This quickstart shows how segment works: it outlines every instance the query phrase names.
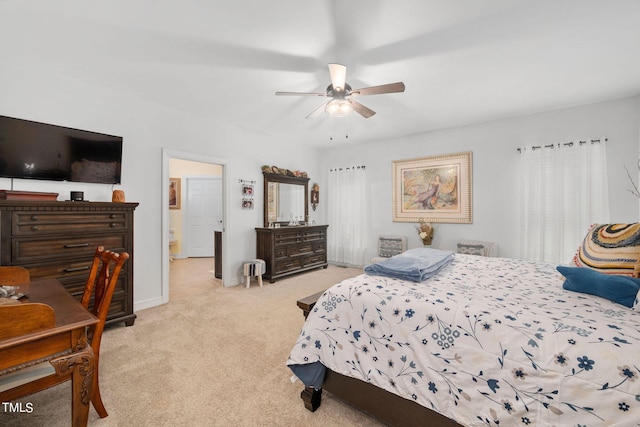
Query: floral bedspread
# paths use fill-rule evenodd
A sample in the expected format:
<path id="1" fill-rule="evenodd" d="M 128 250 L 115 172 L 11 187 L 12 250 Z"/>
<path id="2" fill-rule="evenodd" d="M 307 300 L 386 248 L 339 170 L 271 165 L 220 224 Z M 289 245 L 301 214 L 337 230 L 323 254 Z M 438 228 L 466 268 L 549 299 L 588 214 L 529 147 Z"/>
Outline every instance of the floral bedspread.
<path id="1" fill-rule="evenodd" d="M 456 254 L 455 259 L 435 277 L 420 283 L 364 274 L 344 281 L 327 290 L 312 310 L 290 355 L 287 365 L 306 365 L 318 361 L 336 372 L 366 381 L 439 412 L 465 426 L 640 426 L 640 313 L 598 297 L 562 290 L 563 278 L 552 265 L 526 261 Z"/>

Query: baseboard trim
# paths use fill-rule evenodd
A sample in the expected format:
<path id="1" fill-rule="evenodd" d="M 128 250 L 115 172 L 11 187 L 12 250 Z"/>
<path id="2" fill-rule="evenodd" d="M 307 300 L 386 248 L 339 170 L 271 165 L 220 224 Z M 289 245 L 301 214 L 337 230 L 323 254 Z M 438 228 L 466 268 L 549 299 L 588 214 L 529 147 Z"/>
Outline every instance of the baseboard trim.
<path id="1" fill-rule="evenodd" d="M 134 312 L 154 307 L 162 305 L 162 299 L 161 297 L 158 297 L 147 300 L 138 302 L 134 302 Z"/>

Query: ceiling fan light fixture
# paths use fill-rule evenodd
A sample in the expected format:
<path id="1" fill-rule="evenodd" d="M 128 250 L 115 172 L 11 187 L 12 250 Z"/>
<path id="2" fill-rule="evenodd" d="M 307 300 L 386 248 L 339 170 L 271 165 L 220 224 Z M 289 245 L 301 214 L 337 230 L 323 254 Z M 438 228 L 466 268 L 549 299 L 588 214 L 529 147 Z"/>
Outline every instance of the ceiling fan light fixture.
<path id="1" fill-rule="evenodd" d="M 333 99 L 319 106 L 310 113 L 306 118 L 314 118 L 320 116 L 323 109 L 328 116 L 335 117 L 343 117 L 348 115 L 353 111 L 365 118 L 369 118 L 376 114 L 376 112 L 353 99 L 352 96 L 358 97 L 370 95 L 404 92 L 406 86 L 402 82 L 366 87 L 354 90 L 351 87 L 345 80 L 346 76 L 346 66 L 334 63 L 328 64 L 331 79 L 331 83 L 327 87 L 325 93 L 311 92 L 275 92 L 279 96 L 319 96 L 331 98 Z"/>
<path id="2" fill-rule="evenodd" d="M 349 114 L 353 111 L 353 107 L 349 101 L 344 99 L 334 99 L 330 101 L 325 105 L 325 111 L 329 116 L 336 117 L 343 117 Z"/>

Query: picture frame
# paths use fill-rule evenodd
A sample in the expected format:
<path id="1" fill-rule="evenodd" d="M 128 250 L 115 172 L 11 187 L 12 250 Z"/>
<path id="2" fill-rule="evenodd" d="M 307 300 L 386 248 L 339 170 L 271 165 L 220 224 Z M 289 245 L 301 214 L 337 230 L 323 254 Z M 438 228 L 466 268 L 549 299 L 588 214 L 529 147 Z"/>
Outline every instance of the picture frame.
<path id="1" fill-rule="evenodd" d="M 169 178 L 169 209 L 181 209 L 181 178 Z"/>
<path id="2" fill-rule="evenodd" d="M 472 223 L 472 151 L 459 153 L 394 161 L 392 163 L 393 184 L 392 204 L 393 222 L 418 222 L 422 219 L 427 222 L 454 223 Z"/>

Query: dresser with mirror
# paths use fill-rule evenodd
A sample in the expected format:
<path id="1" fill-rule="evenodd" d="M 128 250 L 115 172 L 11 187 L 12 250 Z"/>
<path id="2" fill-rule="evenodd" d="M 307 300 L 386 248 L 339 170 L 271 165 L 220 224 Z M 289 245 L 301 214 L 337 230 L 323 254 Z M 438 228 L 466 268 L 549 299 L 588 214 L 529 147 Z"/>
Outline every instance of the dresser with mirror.
<path id="1" fill-rule="evenodd" d="M 263 172 L 264 184 L 264 220 L 263 227 L 256 228 L 257 238 L 257 258 L 264 260 L 266 264 L 266 271 L 263 276 L 272 283 L 279 278 L 317 268 L 327 268 L 327 225 L 310 225 L 308 213 L 308 186 L 309 178 L 276 173 Z"/>

